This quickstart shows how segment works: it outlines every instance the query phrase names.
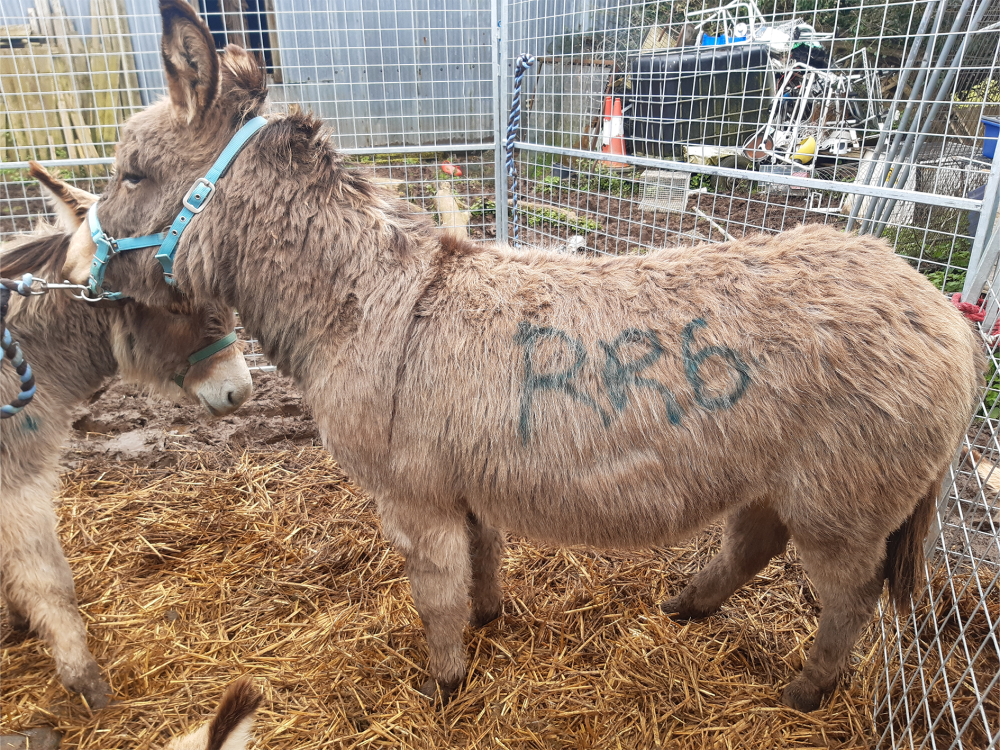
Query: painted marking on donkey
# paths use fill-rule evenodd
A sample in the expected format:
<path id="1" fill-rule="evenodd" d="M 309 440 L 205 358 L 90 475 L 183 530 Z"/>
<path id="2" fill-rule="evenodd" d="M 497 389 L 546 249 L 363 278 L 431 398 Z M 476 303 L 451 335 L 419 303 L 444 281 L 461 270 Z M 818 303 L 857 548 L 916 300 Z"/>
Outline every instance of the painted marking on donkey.
<path id="1" fill-rule="evenodd" d="M 688 324 L 682 333 L 682 357 L 684 364 L 686 377 L 694 392 L 696 401 L 707 410 L 730 409 L 744 394 L 751 381 L 748 366 L 736 351 L 728 347 L 720 346 L 709 346 L 692 356 L 690 349 L 695 328 L 707 327 L 706 321 L 700 318 Z M 703 362 L 711 356 L 721 356 L 740 374 L 739 382 L 731 393 L 708 399 L 704 393 L 705 385 L 700 375 L 700 368 Z"/>
<path id="2" fill-rule="evenodd" d="M 609 398 L 616 412 L 621 414 L 628 405 L 628 386 L 652 388 L 660 393 L 664 400 L 668 420 L 674 425 L 680 425 L 683 412 L 672 392 L 660 382 L 652 379 L 637 376 L 639 372 L 653 365 L 662 357 L 664 350 L 658 336 L 651 330 L 641 330 L 637 328 L 629 328 L 624 331 L 610 344 L 600 339 L 599 344 L 605 351 L 606 359 L 602 377 Z M 644 342 L 649 345 L 650 351 L 639 359 L 628 363 L 623 363 L 620 348 L 629 344 L 639 344 Z"/>
<path id="3" fill-rule="evenodd" d="M 563 393 L 593 409 L 605 428 L 610 427 L 614 416 L 623 412 L 629 404 L 628 388 L 648 388 L 657 391 L 663 399 L 667 418 L 672 425 L 681 425 L 684 412 L 673 392 L 659 381 L 638 375 L 660 360 L 665 351 L 659 336 L 652 329 L 627 328 L 610 343 L 603 340 L 597 341 L 606 356 L 601 375 L 607 397 L 614 411 L 610 415 L 594 398 L 579 389 L 572 381 L 586 363 L 588 351 L 581 340 L 551 326 L 539 326 L 522 320 L 514 337 L 515 344 L 524 346 L 524 375 L 519 422 L 519 433 L 523 444 L 528 445 L 532 430 L 531 420 L 534 395 L 537 391 L 554 391 Z M 732 348 L 716 345 L 706 347 L 693 354 L 691 350 L 695 329 L 708 326 L 704 319 L 698 318 L 687 324 L 682 332 L 681 355 L 685 377 L 693 391 L 695 402 L 708 411 L 730 408 L 738 402 L 751 383 L 749 368 L 743 358 Z M 576 360 L 563 372 L 541 373 L 535 369 L 533 355 L 539 343 L 547 339 L 558 340 L 568 347 Z M 716 396 L 706 396 L 706 384 L 700 373 L 703 363 L 712 356 L 722 357 L 738 377 L 732 391 Z M 622 350 L 627 345 L 644 345 L 649 350 L 637 359 L 626 362 Z"/>
<path id="4" fill-rule="evenodd" d="M 562 392 L 593 409 L 600 416 L 605 428 L 612 422 L 609 416 L 587 393 L 581 393 L 571 381 L 584 365 L 587 357 L 586 349 L 581 339 L 571 337 L 565 332 L 549 326 L 541 327 L 522 320 L 515 335 L 515 343 L 524 347 L 524 377 L 519 424 L 519 431 L 523 444 L 527 445 L 531 431 L 531 419 L 533 395 L 537 391 L 553 390 Z M 532 355 L 538 343 L 546 339 L 558 339 L 571 349 L 575 356 L 575 362 L 563 372 L 544 374 L 535 372 Z"/>

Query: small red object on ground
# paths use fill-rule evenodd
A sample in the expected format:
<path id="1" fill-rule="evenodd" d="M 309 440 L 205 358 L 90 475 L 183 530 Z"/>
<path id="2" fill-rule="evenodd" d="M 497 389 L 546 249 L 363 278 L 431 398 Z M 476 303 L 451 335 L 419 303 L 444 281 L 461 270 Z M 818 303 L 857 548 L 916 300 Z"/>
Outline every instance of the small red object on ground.
<path id="1" fill-rule="evenodd" d="M 462 172 L 461 168 L 457 166 L 452 164 L 448 161 L 444 161 L 440 166 L 441 171 L 451 176 L 462 176 Z"/>

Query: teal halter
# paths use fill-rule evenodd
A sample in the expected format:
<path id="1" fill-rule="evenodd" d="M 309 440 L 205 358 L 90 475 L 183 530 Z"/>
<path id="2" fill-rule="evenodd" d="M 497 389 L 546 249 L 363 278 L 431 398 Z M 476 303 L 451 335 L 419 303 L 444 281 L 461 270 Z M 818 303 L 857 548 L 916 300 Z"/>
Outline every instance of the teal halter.
<path id="1" fill-rule="evenodd" d="M 93 204 L 88 212 L 89 228 L 96 247 L 88 287 L 92 298 L 121 299 L 123 295 L 119 292 L 107 292 L 102 289 L 106 264 L 113 255 L 144 248 L 157 247 L 156 257 L 162 267 L 167 284 L 175 285 L 173 265 L 177 245 L 183 232 L 197 214 L 201 213 L 215 193 L 216 182 L 222 177 L 232 162 L 248 142 L 268 121 L 263 117 L 255 117 L 244 125 L 232 138 L 205 176 L 197 180 L 182 200 L 182 209 L 166 232 L 133 238 L 115 239 L 107 235 L 102 229 L 97 214 L 98 203 Z"/>
<path id="2" fill-rule="evenodd" d="M 98 203 L 93 204 L 88 211 L 88 223 L 96 249 L 92 263 L 87 292 L 91 300 L 103 299 L 116 300 L 125 298 L 121 292 L 109 292 L 102 289 L 107 262 L 116 254 L 151 247 L 157 247 L 156 258 L 160 262 L 167 283 L 174 286 L 173 265 L 177 245 L 183 232 L 197 214 L 201 213 L 214 194 L 216 184 L 253 135 L 267 124 L 265 117 L 255 117 L 244 125 L 232 138 L 205 176 L 197 180 L 182 200 L 182 209 L 166 232 L 133 238 L 115 239 L 107 235 L 101 227 L 97 214 Z M 173 379 L 178 386 L 183 387 L 184 379 L 190 367 L 235 343 L 237 336 L 235 331 L 191 355 L 184 370 Z"/>
<path id="3" fill-rule="evenodd" d="M 188 357 L 188 363 L 184 370 L 176 375 L 173 380 L 179 387 L 183 388 L 185 378 L 191 366 L 199 362 L 212 356 L 222 350 L 233 344 L 237 341 L 237 335 L 234 330 L 221 339 L 207 346 Z"/>

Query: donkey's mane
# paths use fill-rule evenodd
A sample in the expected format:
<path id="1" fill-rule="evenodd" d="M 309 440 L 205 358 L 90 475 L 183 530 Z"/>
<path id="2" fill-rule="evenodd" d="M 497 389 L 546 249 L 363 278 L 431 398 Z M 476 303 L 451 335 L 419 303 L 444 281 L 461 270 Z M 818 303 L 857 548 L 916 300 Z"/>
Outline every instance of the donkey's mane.
<path id="1" fill-rule="evenodd" d="M 41 233 L 14 240 L 0 252 L 0 272 L 6 278 L 15 278 L 27 273 L 42 275 L 59 275 L 66 262 L 71 238 L 70 234 L 45 226 Z"/>
<path id="2" fill-rule="evenodd" d="M 321 119 L 308 112 L 292 112 L 270 122 L 260 133 L 260 147 L 262 151 L 285 164 L 298 166 L 309 173 L 308 179 L 331 189 L 340 197 L 347 197 L 359 203 L 367 203 L 383 195 L 378 186 L 363 172 L 348 167 L 344 156 L 334 148 L 330 140 L 330 133 Z"/>
<path id="3" fill-rule="evenodd" d="M 337 203 L 339 214 L 353 212 L 365 215 L 369 222 L 379 226 L 379 232 L 389 238 L 388 245 L 396 256 L 401 258 L 413 255 L 427 238 L 435 238 L 429 247 L 438 248 L 439 236 L 428 216 L 414 211 L 412 206 L 374 181 L 366 170 L 353 167 L 331 142 L 331 132 L 322 120 L 307 112 L 293 111 L 273 119 L 260 132 L 257 152 L 260 158 L 274 161 L 279 167 L 277 171 L 287 173 L 302 187 L 306 187 L 314 197 L 328 196 Z"/>

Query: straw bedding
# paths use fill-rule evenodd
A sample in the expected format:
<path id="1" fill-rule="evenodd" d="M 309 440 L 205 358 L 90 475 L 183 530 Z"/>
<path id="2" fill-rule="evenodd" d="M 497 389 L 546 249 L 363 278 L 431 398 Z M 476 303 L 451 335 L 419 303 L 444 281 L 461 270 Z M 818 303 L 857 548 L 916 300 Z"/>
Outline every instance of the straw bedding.
<path id="1" fill-rule="evenodd" d="M 45 647 L 36 638 L 12 632 L 3 613 L 2 732 L 49 724 L 63 733 L 63 749 L 153 748 L 211 713 L 226 683 L 249 674 L 266 693 L 257 724 L 257 747 L 273 750 L 325 748 L 848 748 L 871 746 L 873 731 L 871 713 L 882 648 L 874 625 L 856 648 L 853 676 L 820 711 L 805 716 L 779 705 L 779 691 L 799 668 L 817 621 L 818 603 L 792 551 L 778 559 L 710 619 L 680 624 L 659 613 L 656 603 L 674 593 L 716 550 L 721 530 L 714 528 L 684 546 L 637 552 L 596 552 L 580 548 L 554 549 L 512 539 L 504 568 L 504 614 L 500 620 L 467 636 L 472 668 L 467 685 L 447 707 L 429 703 L 416 692 L 426 655 L 423 634 L 408 591 L 402 560 L 383 540 L 373 502 L 354 487 L 322 449 L 312 446 L 205 450 L 166 445 L 169 461 L 84 459 L 63 478 L 60 533 L 74 573 L 92 650 L 115 691 L 116 703 L 97 713 L 60 686 Z"/>

